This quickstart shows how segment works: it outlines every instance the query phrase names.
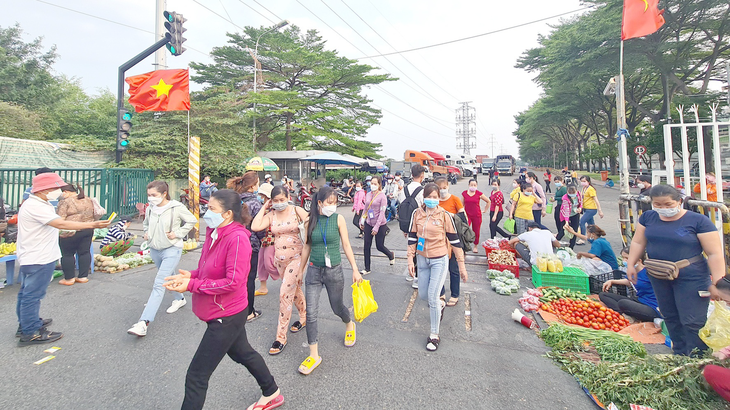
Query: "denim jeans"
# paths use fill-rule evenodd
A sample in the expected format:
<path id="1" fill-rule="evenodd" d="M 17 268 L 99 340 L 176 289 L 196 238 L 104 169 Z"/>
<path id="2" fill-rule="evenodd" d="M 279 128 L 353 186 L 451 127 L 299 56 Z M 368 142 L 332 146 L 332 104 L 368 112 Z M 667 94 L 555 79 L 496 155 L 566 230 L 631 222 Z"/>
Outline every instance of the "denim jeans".
<path id="1" fill-rule="evenodd" d="M 583 209 L 583 214 L 580 219 L 579 223 L 581 232 L 584 236 L 586 233 L 586 223 L 591 225 L 595 224 L 594 216 L 598 213 L 597 209 Z"/>
<path id="2" fill-rule="evenodd" d="M 397 198 L 396 198 L 389 199 L 390 214 L 391 220 L 395 219 L 395 218 L 397 211 L 397 207 L 398 203 Z"/>
<path id="3" fill-rule="evenodd" d="M 419 274 L 418 279 L 419 298 L 428 301 L 431 325 L 430 330 L 432 334 L 439 334 L 441 310 L 441 305 L 439 296 L 444 284 L 448 271 L 449 260 L 447 256 L 436 258 L 427 258 L 417 254 L 417 262 Z"/>
<path id="4" fill-rule="evenodd" d="M 19 275 L 20 289 L 17 296 L 16 312 L 23 335 L 28 335 L 33 334 L 41 328 L 42 322 L 39 315 L 40 305 L 40 300 L 44 298 L 48 287 L 52 278 L 56 260 L 47 264 L 41 265 L 28 265 L 20 266 Z"/>
<path id="5" fill-rule="evenodd" d="M 165 293 L 165 289 L 163 286 L 164 278 L 178 273 L 176 270 L 182 253 L 182 249 L 173 246 L 162 250 L 150 249 L 150 255 L 158 269 L 155 279 L 152 291 L 149 297 L 145 308 L 139 320 L 153 322 Z M 177 292 L 172 292 L 175 299 L 180 300 L 184 298 L 182 294 Z"/>
<path id="6" fill-rule="evenodd" d="M 349 311 L 345 306 L 343 302 L 344 284 L 344 277 L 341 265 L 337 265 L 330 268 L 324 267 L 319 267 L 309 264 L 307 270 L 305 280 L 305 294 L 307 317 L 307 324 L 306 329 L 308 342 L 310 345 L 317 344 L 318 340 L 318 327 L 317 323 L 319 303 L 322 287 L 326 288 L 331 308 L 335 314 L 341 318 L 343 322 L 347 324 L 351 321 Z"/>

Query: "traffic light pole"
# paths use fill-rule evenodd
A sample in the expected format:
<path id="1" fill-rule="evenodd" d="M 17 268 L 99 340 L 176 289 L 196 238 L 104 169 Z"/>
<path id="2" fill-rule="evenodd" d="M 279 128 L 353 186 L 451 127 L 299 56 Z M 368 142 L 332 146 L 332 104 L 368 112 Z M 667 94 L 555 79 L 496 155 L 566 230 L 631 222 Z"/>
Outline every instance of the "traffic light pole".
<path id="1" fill-rule="evenodd" d="M 118 88 L 117 111 L 123 109 L 124 91 L 124 80 L 126 71 L 130 69 L 137 64 L 152 54 L 157 50 L 165 46 L 170 40 L 170 34 L 166 33 L 164 38 L 161 39 L 119 67 L 118 72 Z M 119 163 L 122 159 L 122 151 L 116 149 L 116 162 Z M 121 124 L 119 115 L 117 118 L 117 131 Z"/>

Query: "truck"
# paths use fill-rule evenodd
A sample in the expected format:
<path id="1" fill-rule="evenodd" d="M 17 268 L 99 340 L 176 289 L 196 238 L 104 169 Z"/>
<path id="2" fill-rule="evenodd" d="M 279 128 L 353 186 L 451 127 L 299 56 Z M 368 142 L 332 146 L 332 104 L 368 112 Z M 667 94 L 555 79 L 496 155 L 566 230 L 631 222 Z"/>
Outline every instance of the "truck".
<path id="1" fill-rule="evenodd" d="M 495 159 L 493 158 L 483 158 L 481 164 L 481 172 L 484 176 L 485 175 L 489 174 L 489 170 L 493 167 L 495 163 Z"/>
<path id="2" fill-rule="evenodd" d="M 441 165 L 436 164 L 436 161 L 429 155 L 420 151 L 410 150 L 406 150 L 404 156 L 404 162 L 418 163 L 429 169 L 431 176 L 430 180 L 441 175 L 448 176 L 448 171 L 446 167 Z"/>
<path id="3" fill-rule="evenodd" d="M 477 163 L 481 164 L 482 163 L 484 159 L 490 159 L 489 155 L 475 155 Z"/>
<path id="4" fill-rule="evenodd" d="M 414 164 L 412 162 L 400 161 L 391 161 L 389 169 L 390 173 L 394 174 L 399 171 L 405 183 L 409 183 L 411 180 L 411 168 Z M 431 174 L 430 170 L 426 165 L 425 176 L 424 181 L 428 181 L 433 180 L 433 175 Z"/>
<path id="5" fill-rule="evenodd" d="M 502 175 L 513 175 L 515 172 L 516 163 L 516 159 L 511 155 L 506 154 L 504 155 L 498 155 L 496 158 L 497 168 L 501 176 Z"/>
<path id="6" fill-rule="evenodd" d="M 465 160 L 461 154 L 448 153 L 444 155 L 448 164 L 454 165 L 460 169 L 464 177 L 470 177 L 474 175 L 474 167 L 470 164 L 468 160 Z"/>
<path id="7" fill-rule="evenodd" d="M 458 178 L 462 177 L 463 172 L 461 168 L 457 167 L 455 164 L 451 164 L 446 158 L 445 156 L 435 152 L 429 151 L 422 151 L 424 153 L 431 156 L 435 160 L 436 164 L 442 166 L 446 167 L 449 176 L 453 174 Z"/>
<path id="8" fill-rule="evenodd" d="M 459 155 L 464 163 L 464 168 L 470 170 L 472 175 L 476 175 L 479 174 L 481 166 L 473 156 L 466 154 Z"/>

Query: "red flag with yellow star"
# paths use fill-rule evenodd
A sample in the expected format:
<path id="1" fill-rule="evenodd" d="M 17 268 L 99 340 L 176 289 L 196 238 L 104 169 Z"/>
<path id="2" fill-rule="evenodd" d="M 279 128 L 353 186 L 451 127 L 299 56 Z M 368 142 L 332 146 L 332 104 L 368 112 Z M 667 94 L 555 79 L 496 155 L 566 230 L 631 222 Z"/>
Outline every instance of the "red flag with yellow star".
<path id="1" fill-rule="evenodd" d="M 129 85 L 129 103 L 134 107 L 136 112 L 151 111 L 169 111 L 190 110 L 189 83 L 189 72 L 186 68 L 185 70 L 159 70 L 139 75 L 126 78 L 125 80 Z"/>
<path id="2" fill-rule="evenodd" d="M 639 37 L 644 37 L 657 31 L 666 22 L 663 16 L 664 10 L 658 10 L 658 4 L 659 0 L 624 0 L 622 28 L 622 40 Z"/>

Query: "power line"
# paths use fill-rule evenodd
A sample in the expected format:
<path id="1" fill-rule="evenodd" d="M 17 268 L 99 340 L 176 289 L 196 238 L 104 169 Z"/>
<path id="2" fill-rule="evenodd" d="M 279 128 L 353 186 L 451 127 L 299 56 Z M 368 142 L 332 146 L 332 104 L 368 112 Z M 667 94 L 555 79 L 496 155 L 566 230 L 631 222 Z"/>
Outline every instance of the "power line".
<path id="1" fill-rule="evenodd" d="M 450 129 L 451 131 L 452 127 L 441 124 L 444 122 L 448 123 L 448 121 L 435 118 L 419 110 L 388 91 L 379 85 L 376 85 L 376 87 L 389 96 L 418 112 L 440 125 Z"/>
<path id="2" fill-rule="evenodd" d="M 219 0 L 220 3 L 225 12 L 228 17 L 229 20 L 232 21 L 232 18 L 225 7 L 222 0 Z"/>
<path id="3" fill-rule="evenodd" d="M 452 136 L 451 136 L 433 131 L 433 130 L 426 128 L 422 126 L 421 125 L 406 119 L 392 112 L 381 107 L 375 107 L 394 116 L 395 116 L 403 120 L 416 126 L 432 133 L 450 138 L 454 137 Z"/>
<path id="4" fill-rule="evenodd" d="M 244 28 L 236 24 L 231 20 L 226 18 L 203 4 L 196 0 L 193 0 L 193 2 L 199 5 L 214 14 L 222 19 L 227 22 L 228 22 L 243 31 L 244 31 Z"/>
<path id="5" fill-rule="evenodd" d="M 260 2 L 256 0 L 252 0 L 275 17 L 280 21 L 284 19 L 281 18 L 263 5 L 264 4 L 258 3 Z"/>
<path id="6" fill-rule="evenodd" d="M 549 20 L 566 15 L 575 13 L 593 8 L 593 6 L 589 6 L 563 13 L 516 25 L 488 32 L 471 36 L 434 44 L 415 48 L 388 53 L 384 53 L 376 55 L 360 57 L 356 59 L 367 59 L 371 58 L 382 57 L 431 48 L 454 43 L 472 39 L 502 32 Z"/>
<path id="7" fill-rule="evenodd" d="M 276 22 L 267 17 L 263 14 L 249 5 L 245 3 L 241 0 L 238 0 L 239 2 L 255 12 L 273 24 L 276 23 Z"/>

